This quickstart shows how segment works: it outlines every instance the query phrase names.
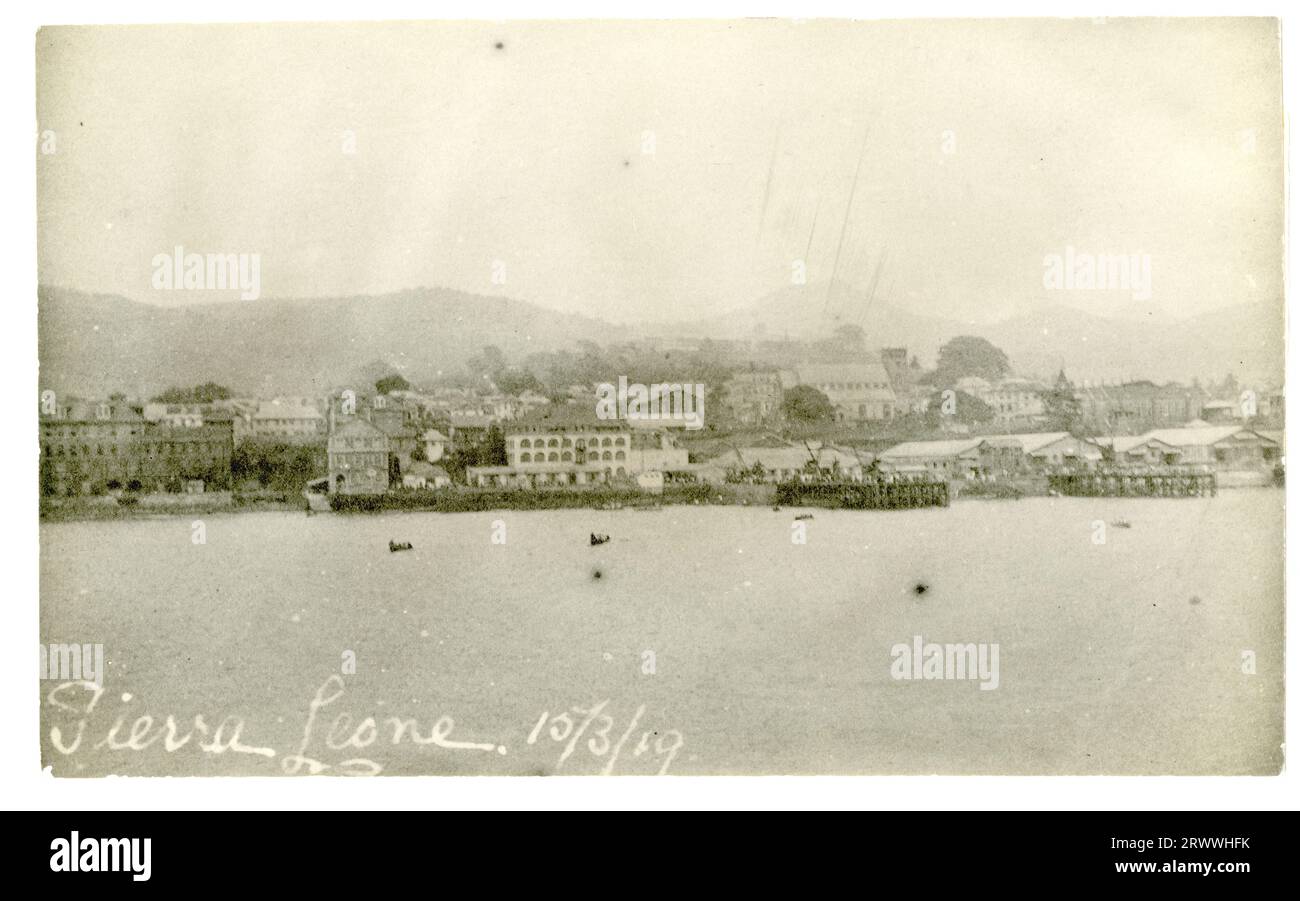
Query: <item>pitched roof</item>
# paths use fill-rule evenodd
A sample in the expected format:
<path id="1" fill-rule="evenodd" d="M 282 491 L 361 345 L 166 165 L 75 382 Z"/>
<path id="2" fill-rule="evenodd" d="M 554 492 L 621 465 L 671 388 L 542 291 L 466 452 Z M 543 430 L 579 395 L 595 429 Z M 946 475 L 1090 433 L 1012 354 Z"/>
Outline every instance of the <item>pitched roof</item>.
<path id="1" fill-rule="evenodd" d="M 404 474 L 420 476 L 427 478 L 449 478 L 449 475 L 443 467 L 423 461 L 413 461 Z"/>
<path id="2" fill-rule="evenodd" d="M 511 421 L 508 428 L 511 433 L 532 431 L 589 429 L 626 430 L 630 423 L 617 419 L 602 419 L 597 416 L 595 402 L 581 402 L 579 403 L 555 404 L 535 408 Z"/>
<path id="3" fill-rule="evenodd" d="M 340 437 L 387 437 L 383 431 L 370 422 L 360 417 L 349 417 L 345 419 L 341 418 L 336 419 L 334 430 L 329 436 L 331 440 Z"/>
<path id="4" fill-rule="evenodd" d="M 473 415 L 453 414 L 448 417 L 448 421 L 453 428 L 488 428 L 496 421 L 493 417 L 485 415 Z"/>
<path id="5" fill-rule="evenodd" d="M 253 415 L 253 419 L 281 419 L 320 420 L 324 418 L 320 411 L 311 405 L 292 403 L 283 403 L 279 401 L 262 402 Z"/>
<path id="6" fill-rule="evenodd" d="M 1135 448 L 1151 444 L 1159 444 L 1172 449 L 1178 449 L 1173 445 L 1148 435 L 1133 436 L 1097 437 L 1088 439 L 1093 443 L 1105 447 L 1112 447 L 1116 453 L 1127 453 Z"/>
<path id="7" fill-rule="evenodd" d="M 1010 439 L 1018 442 L 1027 454 L 1033 453 L 1070 436 L 1070 432 L 1047 432 L 1041 433 L 1004 434 L 986 437 L 993 439 Z"/>
<path id="8" fill-rule="evenodd" d="M 1241 432 L 1260 437 L 1264 440 L 1270 440 L 1249 429 L 1236 425 L 1227 426 L 1163 429 L 1153 430 L 1147 433 L 1145 437 L 1151 437 L 1177 447 L 1214 445 Z"/>
<path id="9" fill-rule="evenodd" d="M 868 395 L 881 400 L 889 400 L 894 398 L 888 373 L 883 364 L 876 362 L 853 364 L 804 364 L 796 367 L 796 373 L 799 383 L 813 386 L 840 384 L 861 384 L 869 387 L 860 389 Z M 881 384 L 885 387 L 870 387 Z"/>
<path id="10" fill-rule="evenodd" d="M 41 422 L 98 422 L 138 423 L 144 420 L 131 404 L 123 402 L 73 400 L 65 404 L 60 404 L 58 414 L 41 414 L 40 418 Z M 101 406 L 107 407 L 108 417 L 100 419 Z"/>
<path id="11" fill-rule="evenodd" d="M 974 449 L 984 440 L 981 436 L 954 440 L 922 441 L 905 442 L 881 452 L 879 459 L 888 460 L 916 457 L 941 457 L 958 456 Z"/>

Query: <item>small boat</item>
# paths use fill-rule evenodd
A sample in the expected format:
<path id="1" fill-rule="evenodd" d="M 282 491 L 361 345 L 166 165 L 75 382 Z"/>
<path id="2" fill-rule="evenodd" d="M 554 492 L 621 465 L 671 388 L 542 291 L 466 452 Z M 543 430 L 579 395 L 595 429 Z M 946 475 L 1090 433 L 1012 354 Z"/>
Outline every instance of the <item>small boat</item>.
<path id="1" fill-rule="evenodd" d="M 1126 529 L 1131 528 L 1131 523 L 1125 519 L 1119 519 L 1111 522 L 1111 526 L 1115 528 L 1122 528 Z"/>
<path id="2" fill-rule="evenodd" d="M 413 550 L 413 545 L 408 542 L 398 543 L 390 540 L 388 544 L 390 552 L 394 553 L 400 551 Z"/>
<path id="3" fill-rule="evenodd" d="M 590 545 L 593 546 L 601 545 L 610 541 L 610 536 L 601 534 L 591 533 L 590 536 Z"/>
<path id="4" fill-rule="evenodd" d="M 781 507 L 779 506 L 773 506 L 772 509 L 773 512 L 779 512 L 781 511 Z"/>
<path id="5" fill-rule="evenodd" d="M 794 517 L 795 521 L 813 520 L 815 515 L 811 514 L 800 514 Z"/>

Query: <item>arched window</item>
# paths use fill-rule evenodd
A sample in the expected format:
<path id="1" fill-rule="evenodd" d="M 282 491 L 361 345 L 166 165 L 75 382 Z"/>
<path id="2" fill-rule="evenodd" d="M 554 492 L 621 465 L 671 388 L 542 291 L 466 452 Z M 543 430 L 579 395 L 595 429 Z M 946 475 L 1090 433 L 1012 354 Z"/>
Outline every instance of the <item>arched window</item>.
<path id="1" fill-rule="evenodd" d="M 561 460 L 564 462 L 571 462 L 573 458 L 572 452 L 568 451 L 564 451 L 561 456 Z"/>
<path id="2" fill-rule="evenodd" d="M 608 437 L 606 437 L 601 440 L 601 446 L 608 447 L 612 446 L 612 440 Z"/>
<path id="3" fill-rule="evenodd" d="M 558 447 L 559 445 L 558 439 L 554 438 L 550 438 L 548 442 L 548 447 Z"/>
<path id="4" fill-rule="evenodd" d="M 610 451 L 604 451 L 602 455 L 602 459 L 608 461 L 612 459 L 612 455 Z"/>
<path id="5" fill-rule="evenodd" d="M 520 454 L 520 462 L 525 463 L 531 462 L 531 454 L 526 452 Z"/>
<path id="6" fill-rule="evenodd" d="M 547 457 L 547 462 L 558 462 L 558 453 L 554 452 L 550 452 Z"/>
<path id="7" fill-rule="evenodd" d="M 529 448 L 532 446 L 530 440 L 524 437 L 519 443 L 520 448 Z"/>
<path id="8" fill-rule="evenodd" d="M 562 447 L 569 448 L 573 446 L 573 442 L 569 437 L 564 438 L 562 443 Z"/>
<path id="9" fill-rule="evenodd" d="M 625 460 L 626 455 L 624 451 L 620 450 L 615 453 L 615 459 L 620 461 Z"/>
<path id="10" fill-rule="evenodd" d="M 617 446 L 626 446 L 626 440 L 623 436 L 616 439 L 615 444 Z"/>

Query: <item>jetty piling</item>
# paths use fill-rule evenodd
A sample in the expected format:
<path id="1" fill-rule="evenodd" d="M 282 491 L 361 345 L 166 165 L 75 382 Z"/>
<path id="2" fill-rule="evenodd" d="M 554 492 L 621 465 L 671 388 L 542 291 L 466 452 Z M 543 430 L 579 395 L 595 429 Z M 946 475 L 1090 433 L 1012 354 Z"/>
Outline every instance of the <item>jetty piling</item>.
<path id="1" fill-rule="evenodd" d="M 1086 497 L 1190 497 L 1215 496 L 1217 492 L 1217 480 L 1214 471 L 1192 470 L 1147 471 L 1095 470 L 1091 471 L 1063 472 L 1048 474 L 1049 486 L 1060 495 Z"/>

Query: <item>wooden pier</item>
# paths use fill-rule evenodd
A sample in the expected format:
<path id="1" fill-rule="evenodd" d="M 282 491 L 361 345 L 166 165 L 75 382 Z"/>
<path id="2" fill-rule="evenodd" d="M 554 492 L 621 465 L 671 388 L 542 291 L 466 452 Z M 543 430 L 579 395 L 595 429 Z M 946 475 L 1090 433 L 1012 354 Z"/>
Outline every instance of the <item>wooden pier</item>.
<path id="1" fill-rule="evenodd" d="M 777 485 L 774 501 L 778 504 L 789 506 L 809 506 L 845 509 L 906 509 L 926 507 L 947 507 L 949 503 L 949 491 L 947 482 L 924 479 L 870 479 L 860 482 L 836 481 L 785 482 Z"/>
<path id="2" fill-rule="evenodd" d="M 1137 471 L 1115 470 L 1088 471 L 1048 474 L 1049 487 L 1061 495 L 1088 497 L 1192 497 L 1213 496 L 1217 495 L 1217 480 L 1214 472 L 1197 470 Z"/>

